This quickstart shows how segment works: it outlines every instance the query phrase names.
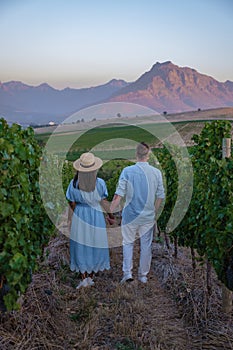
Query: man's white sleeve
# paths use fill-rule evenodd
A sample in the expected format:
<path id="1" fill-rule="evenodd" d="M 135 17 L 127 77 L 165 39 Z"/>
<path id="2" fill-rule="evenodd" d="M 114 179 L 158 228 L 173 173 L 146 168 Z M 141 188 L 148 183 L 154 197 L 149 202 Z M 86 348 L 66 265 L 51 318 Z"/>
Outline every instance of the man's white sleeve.
<path id="1" fill-rule="evenodd" d="M 123 170 L 119 178 L 118 184 L 116 190 L 115 194 L 120 195 L 118 196 L 124 197 L 126 193 L 127 181 L 125 178 L 124 174 L 124 170 Z"/>

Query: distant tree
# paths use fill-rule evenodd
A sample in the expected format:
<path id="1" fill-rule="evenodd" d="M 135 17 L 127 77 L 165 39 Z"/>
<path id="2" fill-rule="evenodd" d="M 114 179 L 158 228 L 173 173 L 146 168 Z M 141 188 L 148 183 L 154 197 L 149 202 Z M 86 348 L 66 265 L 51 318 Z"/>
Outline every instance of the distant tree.
<path id="1" fill-rule="evenodd" d="M 119 113 L 117 113 L 117 117 L 120 118 L 121 116 L 121 114 Z"/>
<path id="2" fill-rule="evenodd" d="M 164 110 L 163 115 L 167 115 L 167 111 L 165 111 Z"/>
<path id="3" fill-rule="evenodd" d="M 82 117 L 81 122 L 85 122 L 84 117 L 83 119 Z"/>
<path id="4" fill-rule="evenodd" d="M 198 108 L 198 112 L 202 111 L 201 110 L 201 108 Z"/>
<path id="5" fill-rule="evenodd" d="M 93 118 L 92 121 L 96 121 L 96 118 Z"/>

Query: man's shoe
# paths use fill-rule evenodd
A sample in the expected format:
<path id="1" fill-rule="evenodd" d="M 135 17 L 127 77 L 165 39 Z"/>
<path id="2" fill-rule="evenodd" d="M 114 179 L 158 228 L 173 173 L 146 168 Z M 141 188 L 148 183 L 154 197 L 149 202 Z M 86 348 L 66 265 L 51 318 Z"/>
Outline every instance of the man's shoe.
<path id="1" fill-rule="evenodd" d="M 147 283 L 147 277 L 145 276 L 140 276 L 142 277 L 138 277 L 138 280 L 143 283 L 145 283 L 143 284 Z"/>
<path id="2" fill-rule="evenodd" d="M 120 283 L 122 284 L 126 282 L 129 283 L 127 282 L 132 282 L 134 280 L 132 276 L 131 275 L 127 275 L 123 277 Z"/>

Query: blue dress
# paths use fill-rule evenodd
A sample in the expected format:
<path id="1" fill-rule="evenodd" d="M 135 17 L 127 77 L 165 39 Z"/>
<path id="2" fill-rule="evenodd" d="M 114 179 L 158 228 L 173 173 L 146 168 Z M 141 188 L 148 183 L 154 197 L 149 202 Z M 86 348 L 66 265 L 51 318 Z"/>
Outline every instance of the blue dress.
<path id="1" fill-rule="evenodd" d="M 106 225 L 104 216 L 100 201 L 108 196 L 106 184 L 103 179 L 97 177 L 95 190 L 92 192 L 86 192 L 78 189 L 78 181 L 75 189 L 72 180 L 69 185 L 66 194 L 68 201 L 72 202 L 76 202 L 76 204 L 72 218 L 70 237 L 70 267 L 72 271 L 80 272 L 82 273 L 86 272 L 88 273 L 102 271 L 110 268 L 110 261 Z"/>

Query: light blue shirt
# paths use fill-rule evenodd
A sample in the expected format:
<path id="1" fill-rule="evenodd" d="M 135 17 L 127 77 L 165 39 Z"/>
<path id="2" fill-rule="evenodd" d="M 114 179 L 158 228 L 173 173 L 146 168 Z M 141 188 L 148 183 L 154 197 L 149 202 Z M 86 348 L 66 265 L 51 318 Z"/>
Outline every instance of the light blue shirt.
<path id="1" fill-rule="evenodd" d="M 160 170 L 148 164 L 148 162 L 138 162 L 134 165 L 124 168 L 120 176 L 117 188 L 115 193 L 125 198 L 125 203 L 122 214 L 122 224 L 127 224 L 131 223 L 140 224 L 144 224 L 152 222 L 155 220 L 155 202 L 157 198 L 165 198 L 164 188 L 163 184 L 162 175 Z"/>

